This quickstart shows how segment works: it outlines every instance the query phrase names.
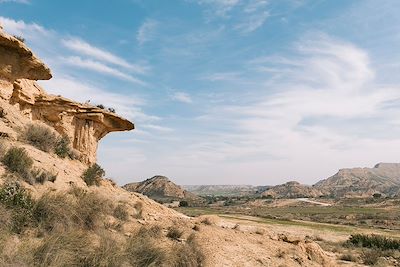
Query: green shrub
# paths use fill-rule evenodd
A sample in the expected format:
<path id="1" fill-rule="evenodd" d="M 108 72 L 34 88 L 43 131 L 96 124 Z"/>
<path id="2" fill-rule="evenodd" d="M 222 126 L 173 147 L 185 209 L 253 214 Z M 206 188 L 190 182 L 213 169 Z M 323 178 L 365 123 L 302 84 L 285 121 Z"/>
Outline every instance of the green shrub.
<path id="1" fill-rule="evenodd" d="M 12 36 L 21 42 L 24 43 L 25 42 L 25 38 L 21 37 L 23 36 L 14 35 Z"/>
<path id="2" fill-rule="evenodd" d="M 125 205 L 119 204 L 114 210 L 113 214 L 115 218 L 119 219 L 123 221 L 127 221 L 129 217 L 129 215 L 128 213 Z"/>
<path id="3" fill-rule="evenodd" d="M 179 207 L 188 207 L 189 205 L 188 201 L 183 200 L 179 202 Z"/>
<path id="4" fill-rule="evenodd" d="M 55 145 L 55 149 L 54 149 L 56 156 L 57 154 L 60 158 L 64 158 L 71 155 L 71 153 L 70 140 L 68 136 L 64 135 L 64 136 L 59 137 Z"/>
<path id="5" fill-rule="evenodd" d="M 49 127 L 44 125 L 38 124 L 31 124 L 26 127 L 24 132 L 22 135 L 22 139 L 27 141 L 30 144 L 43 151 L 48 152 L 53 151 L 56 145 L 57 141 L 57 136 L 53 130 Z"/>
<path id="6" fill-rule="evenodd" d="M 0 188 L 0 204 L 1 204 L 8 209 L 11 210 L 12 221 L 11 222 L 11 230 L 16 233 L 20 233 L 23 229 L 31 224 L 34 204 L 34 202 L 30 194 L 23 188 L 17 183 L 10 183 L 12 184 L 7 184 Z"/>
<path id="7" fill-rule="evenodd" d="M 7 184 L 0 188 L 0 203 L 4 205 L 6 208 L 13 209 L 20 209 L 18 208 L 27 209 L 32 209 L 33 205 L 33 201 L 31 195 L 22 187 L 17 183 L 9 183 L 11 184 Z"/>
<path id="8" fill-rule="evenodd" d="M 27 181 L 27 182 L 32 183 L 31 179 L 31 175 L 30 171 L 33 164 L 33 161 L 26 152 L 24 148 L 11 147 L 7 152 L 3 158 L 2 161 L 9 171 L 13 172 L 19 175 Z"/>
<path id="9" fill-rule="evenodd" d="M 171 227 L 168 229 L 167 236 L 167 237 L 172 239 L 177 240 L 183 235 L 183 231 L 176 227 Z"/>
<path id="10" fill-rule="evenodd" d="M 400 240 L 398 240 L 379 235 L 378 235 L 353 234 L 355 235 L 351 235 L 351 236 L 347 242 L 355 246 L 362 247 L 373 248 L 377 248 L 383 250 L 388 250 L 393 249 L 397 250 L 400 249 Z"/>
<path id="11" fill-rule="evenodd" d="M 88 186 L 96 185 L 97 186 L 99 185 L 101 180 L 104 176 L 105 175 L 105 171 L 97 164 L 94 164 L 88 168 L 83 174 L 82 177 L 85 182 Z"/>

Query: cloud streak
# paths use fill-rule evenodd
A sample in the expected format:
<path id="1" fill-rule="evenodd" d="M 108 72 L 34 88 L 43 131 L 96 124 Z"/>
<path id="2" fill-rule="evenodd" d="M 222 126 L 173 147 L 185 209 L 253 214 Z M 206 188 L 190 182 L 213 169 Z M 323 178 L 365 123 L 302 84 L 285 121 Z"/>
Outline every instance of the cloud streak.
<path id="1" fill-rule="evenodd" d="M 143 45 L 148 42 L 154 39 L 155 37 L 155 32 L 158 25 L 158 22 L 154 20 L 150 19 L 148 19 L 143 22 L 143 23 L 139 28 L 137 32 L 136 38 L 139 44 L 139 45 Z"/>
<path id="2" fill-rule="evenodd" d="M 82 40 L 78 38 L 71 38 L 67 39 L 63 39 L 62 44 L 69 49 L 83 55 L 89 56 L 101 61 L 123 67 L 138 73 L 142 74 L 146 72 L 147 68 L 127 62 L 126 60 L 111 53 L 105 50 L 92 45 L 87 42 Z"/>
<path id="3" fill-rule="evenodd" d="M 132 76 L 110 67 L 106 65 L 96 61 L 83 59 L 77 56 L 71 56 L 69 57 L 61 57 L 62 62 L 69 65 L 86 69 L 98 72 L 104 74 L 113 76 L 117 78 L 132 82 L 143 86 L 147 84 L 146 83 Z"/>
<path id="4" fill-rule="evenodd" d="M 189 104 L 193 103 L 192 99 L 189 94 L 188 94 L 184 92 L 176 92 L 170 97 L 174 100 L 180 102 Z"/>

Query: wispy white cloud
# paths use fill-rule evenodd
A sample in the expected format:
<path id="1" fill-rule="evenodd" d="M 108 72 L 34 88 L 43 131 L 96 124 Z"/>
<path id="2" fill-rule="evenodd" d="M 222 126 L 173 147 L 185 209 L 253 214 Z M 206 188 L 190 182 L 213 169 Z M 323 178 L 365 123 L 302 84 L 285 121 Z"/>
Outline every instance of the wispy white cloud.
<path id="1" fill-rule="evenodd" d="M 235 81 L 239 79 L 240 77 L 240 73 L 238 72 L 217 72 L 215 73 L 209 74 L 201 76 L 200 79 L 204 80 L 213 81 Z"/>
<path id="2" fill-rule="evenodd" d="M 148 19 L 143 22 L 143 23 L 139 28 L 137 32 L 136 38 L 139 44 L 142 45 L 154 39 L 155 37 L 155 32 L 158 25 L 158 21 L 152 19 Z"/>
<path id="3" fill-rule="evenodd" d="M 26 4 L 30 4 L 30 1 L 28 0 L 0 0 L 0 4 L 3 3 L 11 3 Z"/>
<path id="4" fill-rule="evenodd" d="M 141 128 L 150 129 L 148 130 L 153 130 L 161 132 L 171 132 L 174 130 L 171 128 L 162 126 L 154 124 L 144 124 L 140 125 Z"/>
<path id="5" fill-rule="evenodd" d="M 0 16 L 0 23 L 8 33 L 15 35 L 33 36 L 38 34 L 43 35 L 49 35 L 50 31 L 39 25 L 35 23 L 25 23 L 24 21 L 20 20 L 17 21 L 12 19 Z"/>
<path id="6" fill-rule="evenodd" d="M 138 73 L 142 74 L 146 72 L 148 68 L 143 66 L 133 64 L 126 61 L 126 60 L 111 53 L 110 52 L 92 45 L 85 41 L 78 38 L 70 38 L 68 39 L 63 39 L 62 44 L 66 47 L 80 54 L 89 56 L 101 61 L 123 67 Z"/>
<path id="7" fill-rule="evenodd" d="M 251 14 L 245 19 L 241 22 L 235 25 L 235 29 L 243 33 L 249 33 L 254 31 L 261 27 L 265 22 L 269 16 L 269 12 L 267 11 L 261 11 L 263 12 L 259 12 L 252 14 Z"/>
<path id="8" fill-rule="evenodd" d="M 207 5 L 212 7 L 212 11 L 215 15 L 224 17 L 227 16 L 227 13 L 240 3 L 240 0 L 198 0 L 198 3 L 202 5 Z"/>
<path id="9" fill-rule="evenodd" d="M 192 99 L 189 94 L 188 94 L 184 92 L 175 92 L 171 97 L 171 99 L 176 101 L 184 103 L 188 103 L 189 104 L 193 102 Z"/>
<path id="10" fill-rule="evenodd" d="M 77 56 L 72 56 L 68 57 L 62 57 L 60 58 L 63 63 L 68 64 L 73 66 L 87 69 L 95 71 L 100 73 L 109 75 L 138 84 L 142 85 L 146 85 L 146 83 L 126 73 L 120 71 L 114 68 L 108 66 L 100 62 L 92 60 L 83 59 Z"/>
<path id="11" fill-rule="evenodd" d="M 220 18 L 224 19 L 228 21 L 233 25 L 232 28 L 243 34 L 247 34 L 252 32 L 263 26 L 269 15 L 268 7 L 269 1 L 265 0 L 198 0 L 197 3 L 201 5 L 206 7 L 207 20 L 212 20 L 214 15 L 215 18 Z"/>

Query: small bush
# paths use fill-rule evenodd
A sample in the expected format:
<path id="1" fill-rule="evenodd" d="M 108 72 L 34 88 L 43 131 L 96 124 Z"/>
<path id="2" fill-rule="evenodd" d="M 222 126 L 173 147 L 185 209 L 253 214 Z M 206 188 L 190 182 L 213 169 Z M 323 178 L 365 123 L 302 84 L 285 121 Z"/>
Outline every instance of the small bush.
<path id="1" fill-rule="evenodd" d="M 28 181 L 31 179 L 30 171 L 33 164 L 33 161 L 26 152 L 24 148 L 11 147 L 7 152 L 3 158 L 2 161 L 9 171 L 16 173 L 29 182 L 32 183 L 32 181 Z"/>
<path id="2" fill-rule="evenodd" d="M 364 264 L 369 265 L 375 265 L 378 261 L 380 257 L 384 256 L 384 255 L 381 250 L 374 249 L 372 250 L 367 250 L 362 252 L 361 257 L 362 260 Z"/>
<path id="3" fill-rule="evenodd" d="M 98 164 L 94 164 L 88 168 L 83 174 L 82 177 L 85 182 L 88 186 L 96 185 L 96 186 L 100 185 L 100 182 L 103 177 L 104 177 L 105 173 L 105 172 Z"/>
<path id="4" fill-rule="evenodd" d="M 21 37 L 23 36 L 14 35 L 12 36 L 21 42 L 24 43 L 25 42 L 25 38 Z"/>
<path id="5" fill-rule="evenodd" d="M 112 113 L 116 113 L 116 110 L 113 108 L 108 108 L 107 110 Z"/>
<path id="6" fill-rule="evenodd" d="M 32 209 L 33 205 L 33 201 L 32 198 L 28 192 L 22 187 L 17 183 L 9 183 L 11 184 L 7 184 L 0 188 L 0 203 L 4 205 L 6 208 L 15 209 L 20 209 L 18 208 L 27 209 Z"/>
<path id="7" fill-rule="evenodd" d="M 115 218 L 119 219 L 123 221 L 127 221 L 129 217 L 129 215 L 128 213 L 125 205 L 119 204 L 114 210 L 113 214 Z"/>
<path id="8" fill-rule="evenodd" d="M 183 200 L 179 202 L 179 207 L 188 207 L 189 206 L 188 201 Z"/>
<path id="9" fill-rule="evenodd" d="M 22 135 L 22 139 L 27 141 L 28 143 L 45 152 L 48 152 L 53 151 L 56 145 L 57 141 L 57 136 L 53 130 L 49 127 L 44 125 L 38 124 L 31 124 L 26 127 L 24 132 Z"/>
<path id="10" fill-rule="evenodd" d="M 68 156 L 70 156 L 71 153 L 70 140 L 68 136 L 65 135 L 58 138 L 56 143 L 55 146 L 55 154 L 59 156 L 60 158 L 64 158 Z"/>
<path id="11" fill-rule="evenodd" d="M 183 235 L 183 231 L 179 229 L 176 227 L 171 227 L 168 229 L 167 236 L 167 237 L 172 239 L 177 240 Z"/>
<path id="12" fill-rule="evenodd" d="M 23 188 L 17 183 L 10 183 L 12 184 L 7 184 L 0 188 L 0 204 L 1 204 L 8 209 L 11 210 L 12 217 L 11 224 L 11 230 L 16 233 L 20 233 L 27 226 L 32 222 L 32 217 L 34 202 L 30 194 Z"/>
<path id="13" fill-rule="evenodd" d="M 105 106 L 101 104 L 95 106 L 99 108 L 101 109 L 105 109 Z"/>
<path id="14" fill-rule="evenodd" d="M 56 174 L 43 170 L 42 170 L 35 169 L 31 171 L 31 174 L 37 183 L 43 184 L 47 181 L 54 182 L 57 178 L 57 174 Z"/>
<path id="15" fill-rule="evenodd" d="M 400 249 L 400 240 L 393 239 L 378 235 L 353 234 L 355 235 L 351 235 L 351 236 L 347 242 L 355 246 L 362 247 L 373 248 L 377 248 L 383 250 L 388 250 L 393 249 L 397 250 Z"/>

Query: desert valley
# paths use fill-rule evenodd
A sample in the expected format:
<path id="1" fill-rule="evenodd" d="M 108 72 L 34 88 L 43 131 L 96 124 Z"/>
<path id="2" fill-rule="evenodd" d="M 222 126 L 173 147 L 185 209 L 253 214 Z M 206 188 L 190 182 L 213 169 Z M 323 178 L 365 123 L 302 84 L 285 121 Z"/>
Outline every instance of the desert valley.
<path id="1" fill-rule="evenodd" d="M 284 13 L 275 1 L 254 0 L 190 0 L 171 6 L 155 1 L 115 1 L 121 13 L 104 10 L 105 1 L 95 2 L 104 9 L 91 15 L 93 6 L 81 5 L 91 12 L 79 16 L 80 23 L 68 12 L 68 20 L 50 12 L 46 26 L 3 17 L 1 8 L 23 5 L 29 11 L 35 3 L 28 0 L 0 0 L 0 267 L 82 267 L 267 267 L 400 266 L 400 163 L 390 163 L 397 160 L 398 90 L 392 83 L 390 70 L 399 65 L 372 61 L 366 51 L 379 46 L 376 41 L 365 42 L 365 50 L 322 33 L 336 24 L 357 43 L 363 38 L 348 29 L 348 19 L 365 22 L 353 9 L 347 13 L 326 1 L 283 1 Z M 68 30 L 57 31 L 48 26 L 61 27 L 67 20 L 75 34 L 84 36 L 92 31 L 99 41 L 115 50 L 127 51 L 124 58 L 71 35 Z M 137 31 L 135 48 L 124 30 L 99 21 L 117 21 L 123 25 L 146 12 L 150 14 Z M 387 1 L 359 28 L 365 30 L 377 23 L 374 18 L 391 17 L 391 1 Z M 290 47 L 290 57 L 279 55 L 280 44 L 287 42 L 300 31 L 307 33 Z M 368 40 L 383 40 L 391 34 L 368 35 Z M 262 30 L 270 18 L 272 32 L 254 34 Z M 177 88 L 183 84 L 193 88 L 190 95 Z M 186 36 L 183 21 L 194 23 Z M 324 21 L 331 13 L 342 22 Z M 316 30 L 303 30 L 304 25 L 313 22 Z M 221 71 L 212 74 L 203 72 L 212 67 Z M 164 36 L 163 25 L 174 33 Z M 205 34 L 193 25 L 200 25 L 208 30 Z M 113 87 L 110 93 L 95 87 Z M 336 168 L 345 162 L 354 168 Z M 62 8 L 53 2 L 49 5 L 61 12 Z M 398 28 L 384 24 L 388 32 Z M 386 76 L 375 80 L 382 69 Z M 371 166 L 361 166 L 372 161 L 377 163 Z M 124 6 L 136 5 L 131 11 Z M 324 176 L 334 168 L 336 173 Z M 131 93 L 140 87 L 140 94 Z M 277 43 L 263 42 L 269 38 Z M 32 16 L 31 11 L 21 15 Z M 229 67 L 235 71 L 222 71 Z"/>

